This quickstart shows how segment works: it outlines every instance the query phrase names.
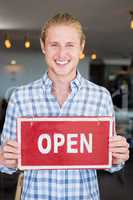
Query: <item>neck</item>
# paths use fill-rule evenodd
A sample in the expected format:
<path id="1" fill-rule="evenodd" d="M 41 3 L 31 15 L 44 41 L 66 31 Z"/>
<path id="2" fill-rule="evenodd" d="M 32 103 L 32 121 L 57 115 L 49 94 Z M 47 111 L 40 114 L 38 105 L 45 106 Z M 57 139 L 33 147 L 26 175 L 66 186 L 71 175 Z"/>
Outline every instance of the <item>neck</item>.
<path id="1" fill-rule="evenodd" d="M 49 77 L 52 81 L 53 82 L 52 87 L 52 94 L 56 97 L 58 102 L 61 107 L 65 101 L 68 97 L 71 92 L 71 89 L 70 84 L 73 79 L 74 81 L 74 79 L 76 76 L 76 74 L 68 78 L 68 76 L 66 79 L 66 76 L 57 76 L 54 74 L 53 73 L 51 77 L 51 73 L 48 72 L 48 75 Z"/>
<path id="2" fill-rule="evenodd" d="M 61 94 L 62 95 L 66 93 L 70 93 L 71 89 L 70 88 L 70 82 L 65 81 L 63 80 L 64 81 L 59 80 L 57 81 L 53 81 L 52 90 L 55 92 L 57 92 Z"/>
<path id="3" fill-rule="evenodd" d="M 58 81 L 60 82 L 53 82 L 52 89 L 52 93 L 56 98 L 60 106 L 61 107 L 64 103 L 70 94 L 71 93 L 70 84 L 67 82 L 62 82 Z"/>

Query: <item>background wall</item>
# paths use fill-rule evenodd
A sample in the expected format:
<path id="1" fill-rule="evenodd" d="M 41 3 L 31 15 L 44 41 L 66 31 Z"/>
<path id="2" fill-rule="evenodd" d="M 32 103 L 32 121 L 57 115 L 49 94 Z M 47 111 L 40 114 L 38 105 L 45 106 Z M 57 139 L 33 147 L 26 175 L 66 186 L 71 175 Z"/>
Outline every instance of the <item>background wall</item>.
<path id="1" fill-rule="evenodd" d="M 24 84 L 28 83 L 37 79 L 41 77 L 47 69 L 47 65 L 46 64 L 43 56 L 41 52 L 41 51 L 30 51 L 26 49 L 27 50 L 21 51 L 14 51 L 6 50 L 0 51 L 0 98 L 7 97 L 11 90 L 10 88 L 18 86 Z M 84 60 L 80 61 L 79 66 L 79 68 L 78 66 L 80 72 L 84 77 L 88 79 L 89 73 L 89 57 L 86 57 Z M 10 66 L 7 65 L 12 61 L 10 60 L 16 60 L 16 61 L 19 66 L 17 67 L 17 71 L 18 70 L 16 74 L 10 72 Z M 8 90 L 9 92 L 6 91 Z"/>

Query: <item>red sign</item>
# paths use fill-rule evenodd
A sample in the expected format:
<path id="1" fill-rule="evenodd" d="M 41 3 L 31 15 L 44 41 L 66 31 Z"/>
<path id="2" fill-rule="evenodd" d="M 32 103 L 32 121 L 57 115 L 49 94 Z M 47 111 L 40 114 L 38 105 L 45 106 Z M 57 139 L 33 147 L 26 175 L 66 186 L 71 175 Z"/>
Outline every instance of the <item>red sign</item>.
<path id="1" fill-rule="evenodd" d="M 100 168 L 107 168 L 111 167 L 111 153 L 109 153 L 109 137 L 112 136 L 113 128 L 113 121 L 111 117 L 81 117 L 83 118 L 75 117 L 56 117 L 39 117 L 37 118 L 18 118 L 17 128 L 18 136 L 18 142 L 20 145 L 20 149 L 21 155 L 18 164 L 20 169 L 63 169 Z"/>

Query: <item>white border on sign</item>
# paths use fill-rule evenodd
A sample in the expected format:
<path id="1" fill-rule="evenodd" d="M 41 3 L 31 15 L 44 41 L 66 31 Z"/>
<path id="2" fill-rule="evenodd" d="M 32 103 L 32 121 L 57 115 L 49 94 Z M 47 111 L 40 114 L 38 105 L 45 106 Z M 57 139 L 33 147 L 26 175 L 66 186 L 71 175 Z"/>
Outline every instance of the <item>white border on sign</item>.
<path id="1" fill-rule="evenodd" d="M 104 121 L 109 121 L 109 136 L 110 138 L 113 134 L 113 117 L 109 116 L 101 117 L 73 117 L 69 116 L 71 117 L 19 117 L 17 120 L 17 132 L 19 148 L 19 152 L 21 152 L 21 122 L 27 122 L 44 121 L 80 121 L 99 121 L 97 122 Z M 21 153 L 18 161 L 18 168 L 21 170 L 42 169 L 48 169 L 46 170 L 53 169 L 102 169 L 111 168 L 112 166 L 112 156 L 111 152 L 107 152 L 109 153 L 108 155 L 109 161 L 107 165 L 72 165 L 64 165 L 66 166 L 60 165 L 56 166 L 51 165 L 43 166 L 27 166 L 21 164 Z"/>

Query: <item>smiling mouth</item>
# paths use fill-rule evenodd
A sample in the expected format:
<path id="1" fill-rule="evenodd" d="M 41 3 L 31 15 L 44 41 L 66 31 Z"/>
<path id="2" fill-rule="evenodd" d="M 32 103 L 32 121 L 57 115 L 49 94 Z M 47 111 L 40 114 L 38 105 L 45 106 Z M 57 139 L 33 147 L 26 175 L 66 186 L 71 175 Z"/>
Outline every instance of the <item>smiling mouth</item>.
<path id="1" fill-rule="evenodd" d="M 69 60 L 63 60 L 65 61 L 61 60 L 55 60 L 56 64 L 62 66 L 66 65 L 71 61 Z"/>

